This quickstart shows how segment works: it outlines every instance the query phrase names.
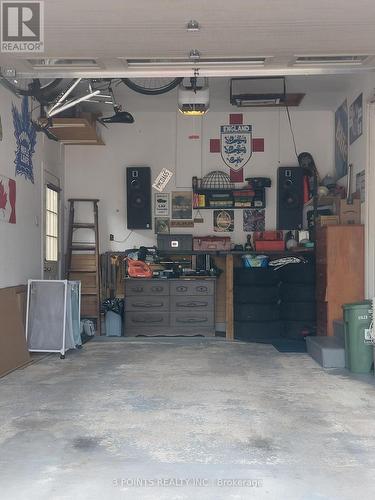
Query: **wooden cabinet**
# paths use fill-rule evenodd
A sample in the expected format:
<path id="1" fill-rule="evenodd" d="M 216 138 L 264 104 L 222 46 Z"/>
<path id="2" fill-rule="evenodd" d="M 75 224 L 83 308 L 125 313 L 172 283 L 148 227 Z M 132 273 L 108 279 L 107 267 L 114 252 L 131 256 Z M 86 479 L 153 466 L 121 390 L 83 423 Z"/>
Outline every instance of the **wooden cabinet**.
<path id="1" fill-rule="evenodd" d="M 317 334 L 333 336 L 333 320 L 343 319 L 342 304 L 360 301 L 364 299 L 364 225 L 333 225 L 317 228 L 316 239 L 316 289 L 317 311 Z"/>
<path id="2" fill-rule="evenodd" d="M 215 334 L 215 318 L 214 314 L 215 302 L 215 278 L 198 279 L 194 278 L 176 279 L 167 280 L 163 279 L 140 280 L 128 278 L 125 282 L 125 336 L 146 335 L 150 336 L 157 335 L 200 335 L 211 336 Z"/>

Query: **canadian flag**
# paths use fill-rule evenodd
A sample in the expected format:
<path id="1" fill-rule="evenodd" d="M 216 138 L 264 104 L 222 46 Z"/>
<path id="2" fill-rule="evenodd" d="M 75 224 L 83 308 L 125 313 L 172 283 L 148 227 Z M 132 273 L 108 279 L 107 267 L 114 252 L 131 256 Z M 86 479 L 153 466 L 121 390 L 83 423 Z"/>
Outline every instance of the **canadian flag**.
<path id="1" fill-rule="evenodd" d="M 0 175 L 0 221 L 2 221 L 14 224 L 16 223 L 16 184 L 15 180 Z"/>

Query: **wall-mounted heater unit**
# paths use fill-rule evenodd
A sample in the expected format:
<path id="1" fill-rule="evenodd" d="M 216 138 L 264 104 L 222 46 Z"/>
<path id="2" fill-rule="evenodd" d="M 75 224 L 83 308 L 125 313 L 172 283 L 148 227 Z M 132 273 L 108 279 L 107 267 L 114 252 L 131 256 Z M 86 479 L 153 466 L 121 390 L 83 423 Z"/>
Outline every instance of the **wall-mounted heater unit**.
<path id="1" fill-rule="evenodd" d="M 230 82 L 230 101 L 232 105 L 239 107 L 258 107 L 293 106 L 298 106 L 302 100 L 305 94 L 301 93 L 290 93 L 286 91 L 285 77 L 245 77 L 243 78 L 233 78 Z"/>

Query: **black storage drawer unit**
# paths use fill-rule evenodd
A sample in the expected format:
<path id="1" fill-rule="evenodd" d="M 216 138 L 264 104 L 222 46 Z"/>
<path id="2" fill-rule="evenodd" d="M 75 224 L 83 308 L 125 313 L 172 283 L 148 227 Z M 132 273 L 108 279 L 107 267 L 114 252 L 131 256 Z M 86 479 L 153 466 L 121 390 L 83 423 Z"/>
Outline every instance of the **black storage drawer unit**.
<path id="1" fill-rule="evenodd" d="M 215 332 L 215 278 L 158 279 L 130 279 L 125 280 L 125 336 L 145 335 L 149 336 L 160 335 L 186 335 L 191 336 L 198 335 L 213 336 Z"/>
<path id="2" fill-rule="evenodd" d="M 234 314 L 237 321 L 254 321 L 263 322 L 275 321 L 280 319 L 280 309 L 278 304 L 235 304 Z"/>
<path id="3" fill-rule="evenodd" d="M 253 303 L 264 304 L 277 303 L 279 300 L 279 287 L 277 286 L 266 287 L 260 286 L 244 286 L 240 285 L 238 286 L 234 286 L 234 299 L 235 303 Z"/>
<path id="4" fill-rule="evenodd" d="M 256 286 L 277 286 L 280 281 L 280 276 L 279 271 L 273 268 L 234 268 L 234 281 L 237 285 Z"/>

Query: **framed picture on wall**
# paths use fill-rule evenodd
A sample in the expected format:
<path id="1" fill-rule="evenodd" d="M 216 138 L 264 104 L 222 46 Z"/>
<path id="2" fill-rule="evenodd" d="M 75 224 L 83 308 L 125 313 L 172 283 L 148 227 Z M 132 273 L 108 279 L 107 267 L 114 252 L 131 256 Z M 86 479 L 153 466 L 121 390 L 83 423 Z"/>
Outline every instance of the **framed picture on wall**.
<path id="1" fill-rule="evenodd" d="M 243 231 L 246 232 L 261 231 L 265 231 L 265 209 L 244 209 L 243 212 Z"/>
<path id="2" fill-rule="evenodd" d="M 193 195 L 192 191 L 172 191 L 172 214 L 171 218 L 179 220 L 184 219 L 192 220 L 192 199 Z"/>
<path id="3" fill-rule="evenodd" d="M 213 226 L 215 232 L 234 232 L 234 210 L 213 210 Z"/>
<path id="4" fill-rule="evenodd" d="M 170 232 L 170 219 L 167 217 L 155 217 L 155 225 L 154 223 L 155 230 L 155 234 L 169 234 Z"/>
<path id="5" fill-rule="evenodd" d="M 349 111 L 349 133 L 350 145 L 363 134 L 363 106 L 362 102 L 363 98 L 362 92 L 350 106 Z"/>
<path id="6" fill-rule="evenodd" d="M 362 171 L 356 174 L 356 191 L 360 193 L 360 195 L 361 203 L 365 202 L 365 170 L 362 170 Z"/>
<path id="7" fill-rule="evenodd" d="M 154 196 L 154 215 L 157 217 L 169 217 L 170 213 L 170 197 L 169 193 L 155 193 Z"/>

